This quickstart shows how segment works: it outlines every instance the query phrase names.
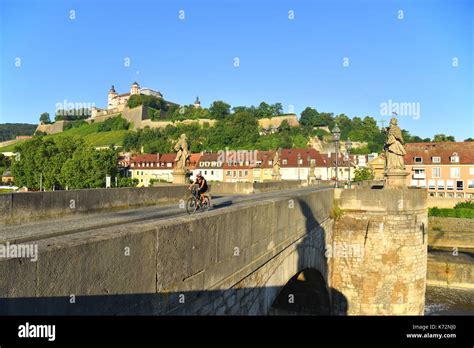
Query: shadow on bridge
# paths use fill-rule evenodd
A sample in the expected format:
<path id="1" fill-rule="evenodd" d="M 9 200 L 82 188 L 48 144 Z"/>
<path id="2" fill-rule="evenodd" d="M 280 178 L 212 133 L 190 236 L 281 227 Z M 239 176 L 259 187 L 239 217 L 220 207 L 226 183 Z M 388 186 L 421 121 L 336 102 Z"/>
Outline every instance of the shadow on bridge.
<path id="1" fill-rule="evenodd" d="M 296 246 L 296 273 L 292 273 L 286 283 L 281 283 L 277 286 L 245 287 L 236 286 L 229 289 L 193 291 L 180 291 L 157 293 L 129 294 L 109 294 L 106 285 L 101 295 L 74 295 L 51 297 L 34 297 L 0 298 L 0 315 L 332 315 L 347 315 L 347 301 L 344 295 L 328 286 L 329 268 L 329 260 L 324 256 L 326 236 L 326 232 L 314 215 L 313 210 L 304 200 L 298 199 L 297 202 L 305 218 L 305 233 Z M 84 293 L 83 289 L 77 291 Z"/>

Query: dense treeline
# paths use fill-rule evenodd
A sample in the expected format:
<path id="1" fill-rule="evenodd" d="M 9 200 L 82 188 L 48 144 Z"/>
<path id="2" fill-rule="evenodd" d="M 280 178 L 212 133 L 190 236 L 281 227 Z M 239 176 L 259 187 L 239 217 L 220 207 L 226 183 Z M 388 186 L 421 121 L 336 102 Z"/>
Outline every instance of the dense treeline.
<path id="1" fill-rule="evenodd" d="M 0 141 L 5 141 L 15 139 L 16 136 L 22 136 L 20 135 L 28 136 L 33 135 L 37 126 L 33 124 L 19 123 L 7 123 L 5 124 L 0 124 Z"/>
<path id="2" fill-rule="evenodd" d="M 371 116 L 350 118 L 343 114 L 335 116 L 331 113 L 320 112 L 311 108 L 307 108 L 302 112 L 300 120 L 301 127 L 290 127 L 286 121 L 282 123 L 278 131 L 270 134 L 262 134 L 258 124 L 258 118 L 275 116 L 281 112 L 281 104 L 277 103 L 272 105 L 262 103 L 257 107 L 232 107 L 221 101 L 212 102 L 210 109 L 196 109 L 190 106 L 175 110 L 170 116 L 175 119 L 193 119 L 206 118 L 218 120 L 213 128 L 208 125 L 199 128 L 198 124 L 169 126 L 164 129 L 146 129 L 127 133 L 124 140 L 124 146 L 125 150 L 139 151 L 143 146 L 144 151 L 148 153 L 172 151 L 172 143 L 182 133 L 187 133 L 192 151 L 197 152 L 204 150 L 217 151 L 228 147 L 232 149 L 250 149 L 269 150 L 279 148 L 306 147 L 310 138 L 316 136 L 329 142 L 333 139 L 330 133 L 336 122 L 341 130 L 341 141 L 351 139 L 351 141 L 368 143 L 365 147 L 354 149 L 353 152 L 363 154 L 382 151 L 384 142 L 386 137 L 384 129 L 378 126 L 376 120 Z M 424 139 L 417 136 L 412 136 L 407 130 L 403 130 L 404 142 L 432 141 L 428 138 Z M 442 138 L 447 139 L 445 135 L 436 135 L 435 142 Z"/>
<path id="3" fill-rule="evenodd" d="M 16 149 L 19 155 L 12 163 L 11 170 L 17 186 L 23 186 L 37 190 L 41 187 L 46 190 L 59 189 L 77 189 L 106 187 L 106 175 L 113 177 L 119 176 L 117 166 L 118 152 L 112 149 L 96 150 L 81 139 L 63 136 L 51 139 L 47 139 L 43 137 L 36 137 L 30 141 L 19 144 Z M 130 180 L 126 178 L 120 178 L 118 186 L 127 186 L 131 184 Z"/>

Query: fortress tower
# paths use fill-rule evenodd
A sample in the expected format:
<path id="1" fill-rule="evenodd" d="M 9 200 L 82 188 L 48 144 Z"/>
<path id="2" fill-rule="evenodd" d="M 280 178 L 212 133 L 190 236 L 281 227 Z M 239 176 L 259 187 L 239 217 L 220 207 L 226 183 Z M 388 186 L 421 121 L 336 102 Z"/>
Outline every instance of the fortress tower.
<path id="1" fill-rule="evenodd" d="M 196 99 L 194 103 L 194 107 L 198 109 L 199 108 L 201 108 L 201 104 L 199 98 L 200 97 L 196 97 Z"/>
<path id="2" fill-rule="evenodd" d="M 134 82 L 131 86 L 131 88 L 130 95 L 139 94 L 140 94 L 140 87 L 138 83 L 136 82 Z"/>
<path id="3" fill-rule="evenodd" d="M 116 101 L 113 99 L 118 95 L 115 90 L 114 85 L 112 85 L 110 91 L 109 89 L 108 98 L 108 108 L 112 108 L 116 106 Z"/>

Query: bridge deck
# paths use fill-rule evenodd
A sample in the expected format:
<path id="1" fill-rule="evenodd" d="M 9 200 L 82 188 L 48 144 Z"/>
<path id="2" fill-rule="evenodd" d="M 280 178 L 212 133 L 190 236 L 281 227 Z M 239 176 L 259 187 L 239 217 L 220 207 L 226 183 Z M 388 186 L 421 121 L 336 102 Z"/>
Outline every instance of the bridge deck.
<path id="1" fill-rule="evenodd" d="M 187 214 L 185 209 L 179 207 L 178 202 L 176 204 L 167 206 L 151 206 L 112 212 L 102 212 L 86 214 L 81 214 L 65 217 L 61 219 L 47 219 L 25 224 L 20 222 L 14 225 L 0 226 L 0 243 L 24 243 L 36 240 L 45 239 L 75 233 L 93 230 L 118 225 L 122 226 L 128 224 L 152 220 L 156 220 L 185 215 Z M 212 199 L 212 210 L 219 209 L 224 209 L 229 206 L 235 206 L 248 202 L 264 200 L 275 197 L 288 196 L 295 194 L 321 190 L 331 189 L 327 187 L 316 187 L 315 186 L 297 189 L 292 189 L 248 195 L 233 195 L 216 197 Z"/>

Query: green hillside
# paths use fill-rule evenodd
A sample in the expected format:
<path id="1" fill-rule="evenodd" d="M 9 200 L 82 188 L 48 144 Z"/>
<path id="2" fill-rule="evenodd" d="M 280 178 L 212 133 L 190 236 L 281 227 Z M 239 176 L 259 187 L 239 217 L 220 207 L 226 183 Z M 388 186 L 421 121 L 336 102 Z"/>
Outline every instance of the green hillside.
<path id="1" fill-rule="evenodd" d="M 93 123 L 95 124 L 83 125 L 77 128 L 72 128 L 60 133 L 45 136 L 45 138 L 52 138 L 64 136 L 69 136 L 81 138 L 85 140 L 89 144 L 93 146 L 107 146 L 112 144 L 117 145 L 122 145 L 124 137 L 128 130 L 99 131 L 100 123 Z"/>
<path id="2" fill-rule="evenodd" d="M 50 135 L 46 135 L 45 138 L 55 138 L 65 136 L 70 136 L 84 139 L 87 143 L 93 146 L 108 146 L 112 144 L 117 145 L 122 145 L 125 134 L 129 131 L 125 130 L 99 131 L 100 122 L 95 124 L 83 125 L 77 128 L 72 128 L 60 133 Z M 14 144 L 0 148 L 0 152 L 14 151 L 15 146 L 27 140 L 20 140 Z"/>

